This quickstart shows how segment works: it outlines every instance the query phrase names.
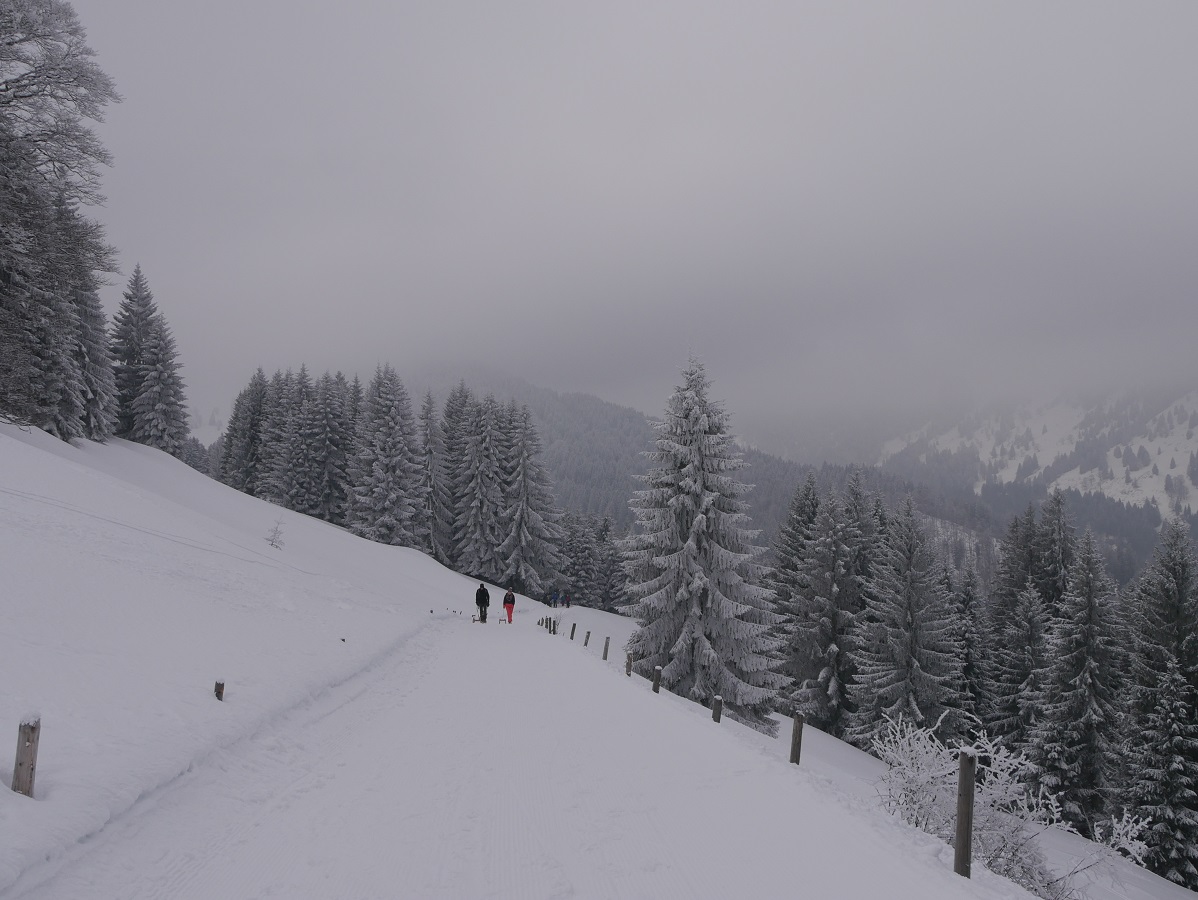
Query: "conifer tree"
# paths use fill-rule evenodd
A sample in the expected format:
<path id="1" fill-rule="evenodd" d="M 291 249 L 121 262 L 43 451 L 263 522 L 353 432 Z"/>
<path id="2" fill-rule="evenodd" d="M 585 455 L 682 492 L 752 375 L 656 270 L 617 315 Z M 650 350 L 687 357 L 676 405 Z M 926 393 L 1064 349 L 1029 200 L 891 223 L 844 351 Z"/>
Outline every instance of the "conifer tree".
<path id="1" fill-rule="evenodd" d="M 224 435 L 220 468 L 220 481 L 252 496 L 258 496 L 261 453 L 267 397 L 268 383 L 263 370 L 259 367 L 244 390 L 236 398 Z"/>
<path id="2" fill-rule="evenodd" d="M 727 413 L 709 397 L 709 383 L 703 365 L 692 358 L 667 405 L 664 421 L 655 424 L 655 447 L 647 456 L 656 466 L 640 479 L 645 485 L 631 501 L 639 529 L 623 544 L 631 596 L 636 602 L 634 613 L 640 626 L 628 643 L 636 671 L 648 677 L 661 665 L 661 683 L 671 691 L 705 705 L 719 694 L 730 714 L 764 731 L 774 730 L 768 711 L 782 679 L 771 671 L 772 642 L 767 632 L 775 620 L 769 590 L 760 586 L 763 571 L 755 561 L 763 550 L 751 543 L 755 533 L 747 529 L 747 503 L 742 499 L 749 489 L 732 477 L 744 465 L 728 431 Z"/>
<path id="3" fill-rule="evenodd" d="M 92 440 L 103 441 L 112 435 L 116 426 L 117 410 L 114 364 L 108 347 L 107 324 L 99 297 L 91 284 L 75 292 L 79 327 L 76 353 L 82 392 L 81 420 L 83 435 Z"/>
<path id="4" fill-rule="evenodd" d="M 265 417 L 263 448 L 263 496 L 288 508 L 295 508 L 295 498 L 300 488 L 299 479 L 305 456 L 301 432 L 304 416 L 312 391 L 311 381 L 305 365 L 301 365 L 299 372 L 294 373 L 290 370 L 272 380 L 267 413 Z"/>
<path id="5" fill-rule="evenodd" d="M 134 423 L 132 406 L 139 393 L 144 375 L 144 346 L 153 323 L 160 315 L 148 283 L 138 264 L 131 276 L 114 320 L 111 347 L 112 356 L 115 361 L 115 381 L 118 415 L 116 435 L 127 438 L 133 431 Z"/>
<path id="6" fill-rule="evenodd" d="M 992 643 L 986 633 L 981 596 L 976 572 L 970 565 L 955 585 L 953 597 L 960 625 L 963 710 L 973 717 L 967 730 L 976 731 L 978 724 L 989 720 L 993 706 Z"/>
<path id="7" fill-rule="evenodd" d="M 153 318 L 140 342 L 140 363 L 135 393 L 130 406 L 131 422 L 130 439 L 179 456 L 189 433 L 184 384 L 180 371 L 174 339 L 164 319 L 159 315 Z"/>
<path id="8" fill-rule="evenodd" d="M 1069 589 L 1060 600 L 1060 614 L 1050 633 L 1043 717 L 1030 736 L 1029 756 L 1036 769 L 1036 780 L 1060 801 L 1065 818 L 1087 836 L 1094 836 L 1094 823 L 1106 813 L 1111 794 L 1111 782 L 1119 766 L 1118 743 L 1121 724 L 1119 705 L 1121 662 L 1119 658 L 1120 629 L 1115 608 L 1116 593 L 1090 531 L 1084 533 L 1068 578 Z"/>
<path id="9" fill-rule="evenodd" d="M 452 520 L 449 485 L 445 469 L 445 444 L 431 389 L 425 395 L 419 418 L 419 427 L 422 479 L 426 507 L 425 516 L 429 526 L 429 540 L 428 549 L 433 558 L 445 565 L 450 565 L 450 547 L 452 543 Z"/>
<path id="10" fill-rule="evenodd" d="M 1148 820 L 1150 826 L 1143 840 L 1149 849 L 1144 860 L 1150 870 L 1191 890 L 1198 890 L 1198 717 L 1195 712 L 1198 697 L 1173 657 L 1145 692 L 1152 702 L 1138 723 L 1137 739 L 1133 744 L 1133 780 L 1128 791 L 1128 805 L 1131 812 Z"/>
<path id="11" fill-rule="evenodd" d="M 1033 581 L 1029 579 L 1003 629 L 995 654 L 995 704 L 989 728 L 992 735 L 1013 751 L 1024 752 L 1033 733 L 1043 716 L 1048 668 L 1048 642 L 1049 620 L 1043 601 Z"/>
<path id="12" fill-rule="evenodd" d="M 459 491 L 460 486 L 467 481 L 464 471 L 472 410 L 477 402 L 463 380 L 450 393 L 445 402 L 441 422 L 441 435 L 444 442 L 444 471 L 448 493 L 448 518 L 441 524 L 442 538 L 451 566 L 458 568 L 460 551 L 457 521 L 465 512 L 466 499 Z"/>
<path id="13" fill-rule="evenodd" d="M 306 402 L 301 406 L 297 450 L 293 457 L 296 470 L 294 483 L 289 497 L 291 509 L 337 524 L 343 521 L 349 493 L 346 450 L 350 443 L 348 425 L 344 417 L 343 398 L 332 375 L 326 371 L 316 382 Z"/>
<path id="14" fill-rule="evenodd" d="M 786 662 L 783 670 L 792 674 L 792 680 L 778 696 L 784 706 L 795 706 L 811 724 L 837 737 L 844 736 L 845 716 L 849 710 L 848 689 L 854 673 L 848 642 L 859 612 L 841 602 L 850 595 L 845 586 L 850 578 L 852 529 L 837 498 L 833 494 L 821 499 L 810 539 L 798 573 L 797 590 L 790 607 L 793 615 L 790 640 L 784 651 Z"/>
<path id="15" fill-rule="evenodd" d="M 803 484 L 799 487 L 791 501 L 786 518 L 782 522 L 775 548 L 776 563 L 768 577 L 768 584 L 775 594 L 775 609 L 781 618 L 775 629 L 776 636 L 786 645 L 792 643 L 795 617 L 798 613 L 796 603 L 802 587 L 801 573 L 813 536 L 820 503 L 814 472 L 809 472 Z M 784 665 L 784 672 L 792 678 L 798 674 Z"/>
<path id="16" fill-rule="evenodd" d="M 960 634 L 960 623 L 949 594 L 938 574 L 922 528 L 917 520 L 913 502 L 909 496 L 893 520 L 870 583 L 864 614 L 858 616 L 852 634 L 852 655 L 856 671 L 848 692 L 854 708 L 848 718 L 847 737 L 859 746 L 867 749 L 885 725 L 885 719 L 908 718 L 921 728 L 938 725 L 937 732 L 941 740 L 964 731 L 962 684 L 963 649 Z"/>
<path id="17" fill-rule="evenodd" d="M 488 395 L 480 402 L 471 404 L 466 427 L 454 430 L 463 439 L 464 451 L 454 482 L 454 493 L 459 505 L 456 511 L 455 528 L 456 568 L 473 576 L 494 581 L 500 580 L 506 566 L 497 552 L 505 536 L 500 531 L 504 502 L 501 466 L 500 408 L 492 395 Z"/>
<path id="18" fill-rule="evenodd" d="M 1037 547 L 1039 530 L 1034 506 L 1029 504 L 1024 515 L 1013 519 L 1000 543 L 998 564 L 989 598 L 989 611 L 992 633 L 1001 633 L 1019 603 L 1019 597 L 1030 579 L 1035 584 L 1040 574 L 1039 555 Z"/>
<path id="19" fill-rule="evenodd" d="M 353 485 L 349 523 L 354 532 L 375 541 L 399 546 L 422 547 L 426 545 L 427 537 L 422 528 L 425 494 L 410 402 L 402 382 L 392 368 L 388 365 L 378 367 L 364 395 L 356 469 L 361 480 Z"/>
<path id="20" fill-rule="evenodd" d="M 557 547 L 562 539 L 562 529 L 557 523 L 560 516 L 555 512 L 550 481 L 540 462 L 541 444 L 533 424 L 530 410 L 525 406 L 514 413 L 514 427 L 509 454 L 509 481 L 505 490 L 508 506 L 504 511 L 503 522 L 507 537 L 497 550 L 504 566 L 501 582 L 524 593 L 541 594 L 544 590 L 546 577 L 552 577 L 561 566 Z"/>
<path id="21" fill-rule="evenodd" d="M 1034 542 L 1034 550 L 1038 563 L 1036 582 L 1050 616 L 1054 618 L 1060 614 L 1062 599 L 1069 589 L 1069 576 L 1076 554 L 1076 542 L 1073 525 L 1069 518 L 1063 493 L 1056 487 L 1042 506 L 1040 522 Z"/>

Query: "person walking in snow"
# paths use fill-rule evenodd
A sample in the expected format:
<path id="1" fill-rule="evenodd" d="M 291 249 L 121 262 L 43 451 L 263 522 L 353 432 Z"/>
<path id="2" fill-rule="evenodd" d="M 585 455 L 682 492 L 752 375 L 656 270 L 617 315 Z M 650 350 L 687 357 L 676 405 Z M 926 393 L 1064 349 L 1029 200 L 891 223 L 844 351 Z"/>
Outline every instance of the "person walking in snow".
<path id="1" fill-rule="evenodd" d="M 515 602 L 515 596 L 510 586 L 503 598 L 503 606 L 506 613 L 508 625 L 512 623 L 513 614 Z"/>
<path id="2" fill-rule="evenodd" d="M 479 620 L 482 624 L 486 622 L 487 612 L 489 605 L 489 593 L 484 584 L 480 583 L 478 590 L 476 592 L 476 604 L 479 610 Z"/>

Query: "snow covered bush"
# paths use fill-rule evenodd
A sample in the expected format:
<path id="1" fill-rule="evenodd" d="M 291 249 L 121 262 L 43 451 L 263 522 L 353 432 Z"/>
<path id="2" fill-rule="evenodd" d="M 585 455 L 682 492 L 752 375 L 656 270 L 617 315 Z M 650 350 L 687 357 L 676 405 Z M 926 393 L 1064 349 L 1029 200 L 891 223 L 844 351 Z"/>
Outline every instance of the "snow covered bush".
<path id="1" fill-rule="evenodd" d="M 1070 872 L 1060 877 L 1050 874 L 1035 838 L 1051 825 L 1074 830 L 1062 822 L 1057 800 L 1046 792 L 1030 793 L 1024 779 L 1027 764 L 1024 758 L 984 736 L 958 748 L 947 748 L 934 734 L 936 724 L 922 729 L 906 718 L 887 719 L 885 728 L 874 741 L 873 752 L 891 767 L 878 786 L 885 807 L 907 822 L 950 843 L 954 840 L 959 752 L 969 752 L 977 757 L 977 780 L 974 811 L 973 858 L 995 874 L 1008 878 L 1039 897 L 1061 900 L 1074 896 L 1073 877 L 1102 859 L 1101 851 Z M 1142 822 L 1125 817 L 1104 829 L 1104 843 L 1136 859 Z"/>

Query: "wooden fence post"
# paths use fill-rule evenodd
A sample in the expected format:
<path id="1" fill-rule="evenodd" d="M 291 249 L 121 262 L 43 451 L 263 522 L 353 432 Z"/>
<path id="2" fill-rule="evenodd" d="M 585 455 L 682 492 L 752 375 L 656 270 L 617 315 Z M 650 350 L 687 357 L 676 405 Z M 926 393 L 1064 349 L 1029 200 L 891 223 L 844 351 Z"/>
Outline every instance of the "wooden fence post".
<path id="1" fill-rule="evenodd" d="M 224 682 L 216 681 L 214 689 L 214 694 L 218 701 L 223 701 L 223 697 L 225 686 Z"/>
<path id="2" fill-rule="evenodd" d="M 721 719 L 722 709 L 722 696 L 716 695 L 713 700 L 712 711 L 712 718 L 714 722 L 719 723 Z"/>
<path id="3" fill-rule="evenodd" d="M 574 640 L 577 623 L 572 623 L 571 627 L 570 636 L 570 640 L 572 641 Z"/>
<path id="4" fill-rule="evenodd" d="M 631 678 L 632 672 L 632 666 L 633 662 L 631 653 L 626 653 L 626 675 Z"/>
<path id="5" fill-rule="evenodd" d="M 976 766 L 976 758 L 973 753 L 963 750 L 959 754 L 959 776 L 955 843 L 954 872 L 967 878 L 971 877 L 972 838 Z"/>
<path id="6" fill-rule="evenodd" d="M 591 632 L 588 630 L 586 633 L 584 640 L 584 647 L 587 647 L 589 643 L 589 639 Z"/>
<path id="7" fill-rule="evenodd" d="M 605 638 L 605 642 L 603 651 L 602 658 L 605 662 L 608 658 L 608 654 L 610 642 L 610 636 Z"/>
<path id="8" fill-rule="evenodd" d="M 22 722 L 19 727 L 16 759 L 13 772 L 12 790 L 33 798 L 37 754 L 40 731 L 40 718 L 28 722 Z"/>
<path id="9" fill-rule="evenodd" d="M 659 693 L 662 670 L 662 666 L 656 666 L 654 670 L 653 683 L 652 689 L 654 693 Z"/>
<path id="10" fill-rule="evenodd" d="M 804 716 L 800 713 L 794 712 L 791 747 L 790 754 L 790 762 L 797 765 L 800 763 L 802 740 L 802 735 L 804 724 Z"/>

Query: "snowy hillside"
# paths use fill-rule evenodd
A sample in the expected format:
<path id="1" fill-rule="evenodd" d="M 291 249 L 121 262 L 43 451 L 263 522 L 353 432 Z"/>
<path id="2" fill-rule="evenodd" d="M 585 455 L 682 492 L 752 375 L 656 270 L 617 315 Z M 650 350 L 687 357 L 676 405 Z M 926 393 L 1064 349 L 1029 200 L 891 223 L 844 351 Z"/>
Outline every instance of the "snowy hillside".
<path id="1" fill-rule="evenodd" d="M 1001 484 L 1040 481 L 1048 488 L 1076 489 L 1084 493 L 1098 493 L 1132 505 L 1155 503 L 1164 516 L 1198 504 L 1198 485 L 1188 463 L 1198 451 L 1198 391 L 1157 396 L 1113 397 L 1098 403 L 1054 402 L 971 415 L 949 428 L 929 426 L 885 443 L 879 464 L 902 452 L 916 450 L 924 457 L 934 452 L 976 453 L 978 461 L 977 486 L 987 479 Z"/>
<path id="2" fill-rule="evenodd" d="M 0 899 L 107 898 L 702 897 L 1016 898 L 1027 894 L 982 870 L 969 882 L 951 873 L 952 850 L 879 811 L 874 785 L 881 763 L 809 729 L 801 768 L 787 764 L 787 727 L 777 741 L 730 723 L 713 724 L 704 709 L 624 676 L 621 647 L 634 626 L 629 620 L 583 609 L 559 610 L 562 632 L 554 638 L 536 624 L 545 608 L 520 597 L 514 624 L 473 624 L 469 617 L 475 584 L 413 551 L 381 546 L 228 489 L 155 450 L 123 442 L 74 446 L 0 424 L 0 737 L 34 715 L 43 721 L 34 800 L 0 789 Z M 1096 898 L 1182 898 L 1189 893 L 1114 859 L 1083 890 Z M 1047 850 L 1058 869 L 1089 850 L 1087 842 L 1056 834 Z M 0 756 L 0 779 L 11 780 L 11 757 Z M 223 704 L 212 695 L 217 680 L 227 685 Z M 600 659 L 608 635 L 612 658 Z"/>

